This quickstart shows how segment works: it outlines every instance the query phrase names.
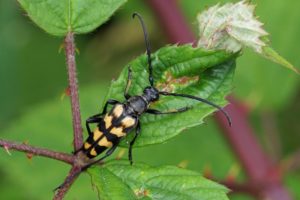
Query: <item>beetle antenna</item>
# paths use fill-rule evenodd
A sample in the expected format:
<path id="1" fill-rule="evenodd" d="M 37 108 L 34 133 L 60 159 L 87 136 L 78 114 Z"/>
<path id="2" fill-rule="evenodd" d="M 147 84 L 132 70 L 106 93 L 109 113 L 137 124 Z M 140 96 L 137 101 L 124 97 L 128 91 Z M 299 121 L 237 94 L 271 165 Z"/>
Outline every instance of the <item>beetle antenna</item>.
<path id="1" fill-rule="evenodd" d="M 134 18 L 136 16 L 137 16 L 141 24 L 143 30 L 145 43 L 146 45 L 146 50 L 148 58 L 149 75 L 149 81 L 151 86 L 153 86 L 154 85 L 152 65 L 151 58 L 151 49 L 148 37 L 148 35 L 145 24 L 144 23 L 142 16 L 139 13 L 135 12 L 134 12 L 132 16 Z"/>
<path id="2" fill-rule="evenodd" d="M 159 90 L 159 94 L 167 96 L 176 96 L 188 98 L 192 99 L 197 100 L 204 103 L 216 108 L 223 113 L 227 120 L 230 127 L 232 124 L 232 123 L 231 119 L 228 114 L 224 109 L 217 105 L 205 99 L 198 97 L 186 94 L 169 93 L 168 92 L 160 91 Z"/>

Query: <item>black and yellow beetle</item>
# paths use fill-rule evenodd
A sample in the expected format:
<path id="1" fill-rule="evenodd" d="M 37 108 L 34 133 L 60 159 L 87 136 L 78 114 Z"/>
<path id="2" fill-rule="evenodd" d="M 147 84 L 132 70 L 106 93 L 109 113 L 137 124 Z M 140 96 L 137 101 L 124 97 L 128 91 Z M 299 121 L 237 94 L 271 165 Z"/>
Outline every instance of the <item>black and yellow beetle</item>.
<path id="1" fill-rule="evenodd" d="M 135 96 L 130 96 L 128 92 L 131 82 L 132 77 L 130 68 L 128 68 L 128 78 L 124 93 L 125 101 L 121 102 L 111 99 L 106 102 L 102 113 L 92 116 L 86 120 L 86 125 L 89 136 L 79 151 L 81 152 L 91 159 L 97 156 L 107 150 L 104 156 L 99 159 L 88 164 L 84 169 L 102 160 L 112 154 L 122 139 L 129 133 L 135 129 L 135 134 L 129 145 L 129 152 L 128 154 L 131 165 L 132 163 L 132 148 L 140 132 L 140 123 L 139 119 L 141 115 L 145 113 L 157 115 L 164 114 L 173 114 L 187 111 L 190 107 L 185 107 L 169 112 L 163 112 L 158 110 L 150 109 L 149 106 L 154 102 L 159 100 L 160 95 L 182 97 L 192 99 L 211 105 L 221 111 L 226 117 L 230 126 L 231 120 L 227 113 L 219 106 L 207 100 L 198 97 L 185 94 L 172 93 L 161 91 L 155 88 L 152 73 L 151 55 L 150 46 L 145 26 L 142 18 L 138 13 L 134 13 L 133 18 L 137 16 L 141 24 L 144 34 L 144 39 L 145 39 L 149 73 L 149 86 L 144 89 L 143 94 Z M 91 123 L 97 123 L 97 128 L 93 131 L 91 131 L 90 126 Z M 114 105 L 108 113 L 107 110 L 108 105 Z"/>

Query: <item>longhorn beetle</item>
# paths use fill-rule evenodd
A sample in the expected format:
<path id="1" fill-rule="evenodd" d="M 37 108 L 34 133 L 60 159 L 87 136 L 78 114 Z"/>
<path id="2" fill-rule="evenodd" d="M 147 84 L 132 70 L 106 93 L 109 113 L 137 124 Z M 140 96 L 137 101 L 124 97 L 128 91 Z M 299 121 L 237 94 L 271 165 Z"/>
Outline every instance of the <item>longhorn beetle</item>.
<path id="1" fill-rule="evenodd" d="M 114 152 L 122 138 L 135 129 L 135 134 L 129 145 L 129 151 L 128 153 L 130 164 L 132 164 L 132 149 L 135 142 L 140 133 L 140 123 L 139 119 L 141 115 L 146 114 L 160 115 L 163 114 L 174 114 L 184 112 L 190 109 L 192 107 L 185 107 L 172 111 L 161 111 L 149 108 L 152 103 L 158 101 L 161 95 L 168 96 L 183 97 L 199 101 L 214 107 L 216 108 L 224 114 L 228 121 L 229 125 L 231 125 L 231 120 L 227 113 L 219 106 L 205 99 L 198 97 L 186 94 L 171 93 L 163 91 L 160 91 L 154 86 L 153 71 L 151 60 L 151 53 L 150 46 L 146 29 L 143 19 L 138 13 L 134 13 L 132 17 L 138 17 L 143 30 L 147 56 L 149 75 L 149 86 L 143 89 L 143 94 L 135 96 L 131 96 L 127 93 L 131 84 L 132 72 L 130 66 L 128 69 L 128 77 L 126 86 L 124 92 L 124 96 L 126 100 L 122 103 L 116 100 L 110 99 L 106 102 L 102 113 L 89 117 L 86 121 L 86 126 L 89 136 L 79 151 L 82 151 L 87 157 L 91 159 L 97 156 L 106 150 L 107 150 L 104 156 L 97 160 L 92 162 L 82 169 L 86 169 L 90 166 L 106 158 Z M 89 125 L 94 123 L 97 124 L 97 128 L 92 132 Z M 108 112 L 107 109 L 108 105 L 113 105 L 112 109 Z"/>

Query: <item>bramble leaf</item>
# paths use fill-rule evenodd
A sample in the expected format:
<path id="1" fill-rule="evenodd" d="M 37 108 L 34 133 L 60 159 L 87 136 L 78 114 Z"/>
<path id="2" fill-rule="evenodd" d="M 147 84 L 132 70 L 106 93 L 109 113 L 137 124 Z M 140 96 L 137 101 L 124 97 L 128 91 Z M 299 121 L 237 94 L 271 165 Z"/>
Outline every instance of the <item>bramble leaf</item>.
<path id="1" fill-rule="evenodd" d="M 126 0 L 64 0 L 66 1 L 58 0 L 17 0 L 26 11 L 29 17 L 41 28 L 50 34 L 58 36 L 64 36 L 69 32 L 73 32 L 77 34 L 87 33 L 95 29 L 109 19 L 109 18 L 120 6 L 126 2 Z"/>
<path id="2" fill-rule="evenodd" d="M 94 167 L 88 170 L 92 178 L 94 184 L 99 192 L 99 196 L 105 200 L 109 200 L 113 198 L 105 198 L 108 196 L 112 195 L 109 190 L 100 189 L 100 186 L 106 188 L 123 187 L 117 192 L 128 190 L 128 186 L 135 194 L 136 198 L 131 198 L 134 199 L 163 200 L 174 199 L 197 200 L 201 199 L 206 200 L 228 200 L 227 195 L 228 189 L 223 186 L 213 182 L 204 178 L 198 173 L 188 170 L 172 166 L 168 166 L 152 167 L 145 164 L 134 164 L 132 167 L 127 161 L 111 161 L 100 167 Z M 117 200 L 124 200 L 128 199 L 128 196 L 124 194 L 112 199 Z M 113 179 L 106 179 L 107 174 L 111 175 L 114 174 L 113 181 L 110 181 Z M 132 195 L 130 191 L 127 195 Z"/>
<path id="3" fill-rule="evenodd" d="M 231 155 L 231 151 L 228 149 L 227 145 L 217 133 L 217 128 L 212 128 L 212 122 L 207 126 L 202 126 L 185 132 L 183 136 L 165 145 L 161 145 L 140 149 L 134 152 L 134 161 L 138 160 L 156 165 L 159 163 L 172 163 L 176 164 L 182 159 L 190 159 L 189 167 L 200 172 L 207 163 L 211 166 L 215 176 L 219 178 L 226 176 L 228 169 L 232 164 L 234 156 Z M 60 100 L 60 95 L 56 98 L 52 99 L 40 105 L 33 106 L 19 118 L 15 118 L 6 130 L 1 133 L 1 138 L 22 142 L 26 140 L 29 144 L 65 152 L 71 152 L 73 147 L 70 138 L 72 138 L 72 123 L 69 99 Z M 53 197 L 52 190 L 63 181 L 64 176 L 69 171 L 69 166 L 63 165 L 59 162 L 34 156 L 32 161 L 28 161 L 24 153 L 21 153 L 11 150 L 11 156 L 6 153 L 5 150 L 0 150 L 0 164 L 6 167 L 2 174 L 5 174 L 4 179 L 10 187 L 10 190 L 4 190 L 8 187 L 2 187 L 0 191 L 4 192 L 2 196 L 15 197 L 13 192 L 17 188 L 23 195 L 27 195 L 31 199 L 49 199 Z M 108 84 L 100 82 L 89 86 L 82 86 L 80 92 L 80 96 L 83 120 L 89 116 L 96 113 L 96 109 L 101 105 L 108 88 Z M 83 175 L 80 175 L 79 179 L 68 193 L 66 199 L 96 199 L 97 194 L 90 189 L 90 178 Z M 168 153 L 173 155 L 175 147 L 189 143 L 190 148 L 180 149 L 180 152 L 176 152 L 176 156 L 168 156 Z M 105 161 L 110 160 L 115 158 L 116 154 L 109 157 Z M 45 169 L 49 169 L 51 173 L 45 173 Z M 200 131 L 205 134 L 199 135 Z M 126 159 L 125 164 L 130 162 Z M 126 153 L 124 159 L 128 158 Z M 222 161 L 222 165 L 218 164 Z M 137 166 L 134 163 L 133 167 Z M 86 129 L 85 136 L 87 136 Z M 15 184 L 9 184 L 10 182 Z"/>
<path id="4" fill-rule="evenodd" d="M 165 47 L 153 54 L 153 58 L 154 74 L 157 87 L 162 90 L 175 91 L 197 95 L 206 98 L 220 105 L 224 105 L 227 102 L 223 99 L 231 89 L 231 82 L 235 66 L 234 62 L 237 55 L 233 54 L 229 54 L 222 51 L 205 51 L 198 48 L 194 48 L 189 45 L 179 47 L 175 46 Z M 71 125 L 71 118 L 68 101 L 59 101 L 58 99 L 53 103 L 49 103 L 31 110 L 28 115 L 20 120 L 13 123 L 19 125 L 8 131 L 8 133 L 23 133 L 21 134 L 7 134 L 7 138 L 18 138 L 19 141 L 27 141 L 30 137 L 30 145 L 40 144 L 41 138 L 45 143 L 44 147 L 47 147 L 65 151 L 70 151 L 71 143 L 61 141 L 69 141 L 72 134 Z M 164 141 L 174 136 L 187 127 L 199 124 L 201 119 L 211 113 L 214 109 L 206 105 L 184 99 L 172 98 L 160 98 L 162 100 L 152 106 L 159 108 L 175 108 L 179 106 L 193 105 L 195 108 L 187 112 L 176 115 L 160 117 L 161 121 L 155 121 L 154 116 L 145 115 L 142 119 L 142 130 L 141 141 L 150 142 L 147 144 L 152 144 Z M 130 90 L 131 95 L 140 94 L 145 86 L 148 85 L 148 78 L 146 57 L 144 55 L 131 62 L 131 66 L 133 71 L 133 79 L 132 86 Z M 103 85 L 99 85 L 89 89 L 85 88 L 81 95 L 83 120 L 89 116 L 97 113 L 95 104 L 101 104 Z M 148 181 L 150 189 L 165 196 L 170 194 L 165 192 L 171 187 L 177 181 L 172 179 L 177 177 L 163 177 L 162 184 L 156 191 L 154 186 L 161 183 Z M 127 74 L 127 70 L 125 67 L 119 79 L 113 83 L 111 89 L 120 101 L 124 99 L 123 95 Z M 117 172 L 113 170 L 114 165 L 108 166 L 106 167 L 112 174 L 105 171 L 107 179 L 98 178 L 93 179 L 105 182 L 120 182 L 118 192 L 113 195 L 120 196 L 128 191 L 115 176 Z M 224 189 L 220 196 L 214 197 L 219 194 L 217 190 L 204 190 L 201 194 L 197 191 L 188 191 L 194 195 L 199 195 L 203 196 L 208 195 L 213 199 L 226 197 Z M 134 165 L 135 172 L 142 172 L 146 167 L 139 165 Z M 194 182 L 184 177 L 188 174 L 183 173 L 179 179 L 187 181 L 187 183 Z M 160 172 L 161 168 L 156 168 L 149 172 L 148 177 L 153 176 L 154 171 Z M 162 170 L 164 176 L 166 171 L 172 171 L 170 167 L 166 169 Z M 45 177 L 40 175 L 44 171 L 40 171 L 36 176 Z M 90 97 L 94 95 L 100 93 L 95 99 Z M 16 169 L 19 165 L 15 163 L 14 168 Z M 52 174 L 48 174 L 50 179 L 53 178 Z M 45 125 L 50 125 L 50 127 L 45 129 Z M 150 199 L 150 197 L 145 197 L 142 199 Z M 129 166 L 125 169 L 129 172 Z M 198 180 L 199 176 L 194 173 Z M 17 176 L 23 172 L 19 171 Z M 59 132 L 59 138 L 56 137 Z M 187 194 L 179 194 L 184 196 Z M 150 135 L 153 133 L 157 135 Z M 105 191 L 110 190 L 106 188 Z"/>
<path id="5" fill-rule="evenodd" d="M 232 87 L 232 82 L 235 66 L 235 59 L 238 54 L 231 54 L 224 51 L 213 51 L 194 48 L 190 45 L 182 46 L 168 46 L 163 48 L 152 54 L 153 69 L 155 84 L 158 89 L 163 91 L 174 92 L 198 96 L 213 102 L 218 105 L 223 106 L 227 104 L 225 99 Z M 204 118 L 216 110 L 215 108 L 197 101 L 179 97 L 167 97 L 161 96 L 160 100 L 149 107 L 163 111 L 167 111 L 189 106 L 193 108 L 183 113 L 163 115 L 156 115 L 144 114 L 141 118 L 141 134 L 136 142 L 135 146 L 143 146 L 157 143 L 161 143 L 175 136 L 188 127 L 192 127 L 203 123 Z M 133 80 L 129 92 L 130 95 L 141 95 L 145 87 L 149 85 L 148 78 L 147 60 L 144 54 L 128 64 L 131 67 Z M 124 100 L 124 91 L 127 79 L 127 67 L 123 69 L 119 78 L 111 84 L 107 99 L 115 99 L 120 101 Z"/>
<path id="6" fill-rule="evenodd" d="M 95 186 L 98 192 L 98 195 L 101 200 L 133 200 L 137 199 L 134 193 L 130 188 L 129 186 L 124 183 L 121 179 L 116 176 L 106 168 L 100 167 L 101 168 L 97 168 L 97 170 L 89 170 L 89 172 L 91 176 L 93 185 Z"/>
<path id="7" fill-rule="evenodd" d="M 300 73 L 299 69 L 294 66 L 284 58 L 277 53 L 274 49 L 269 46 L 266 46 L 262 48 L 262 56 L 270 60 L 287 68 L 293 71 L 299 75 L 300 75 Z"/>

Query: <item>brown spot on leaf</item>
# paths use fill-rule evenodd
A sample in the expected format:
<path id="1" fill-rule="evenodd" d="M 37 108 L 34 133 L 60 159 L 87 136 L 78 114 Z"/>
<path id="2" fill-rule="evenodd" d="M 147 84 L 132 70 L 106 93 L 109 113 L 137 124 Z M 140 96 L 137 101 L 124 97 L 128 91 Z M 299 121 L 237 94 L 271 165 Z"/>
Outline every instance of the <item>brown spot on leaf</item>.
<path id="1" fill-rule="evenodd" d="M 149 195 L 150 191 L 144 188 L 140 188 L 134 191 L 135 195 L 139 198 L 144 197 Z"/>
<path id="2" fill-rule="evenodd" d="M 187 77 L 189 76 L 184 76 L 177 78 L 173 77 L 171 73 L 170 72 L 166 72 L 165 76 L 166 78 L 165 82 L 159 83 L 156 85 L 157 87 L 160 91 L 173 92 L 178 88 L 183 88 L 189 86 L 189 85 L 194 83 L 198 81 L 199 79 L 199 77 L 197 76 Z"/>

